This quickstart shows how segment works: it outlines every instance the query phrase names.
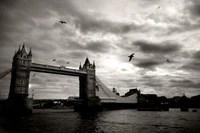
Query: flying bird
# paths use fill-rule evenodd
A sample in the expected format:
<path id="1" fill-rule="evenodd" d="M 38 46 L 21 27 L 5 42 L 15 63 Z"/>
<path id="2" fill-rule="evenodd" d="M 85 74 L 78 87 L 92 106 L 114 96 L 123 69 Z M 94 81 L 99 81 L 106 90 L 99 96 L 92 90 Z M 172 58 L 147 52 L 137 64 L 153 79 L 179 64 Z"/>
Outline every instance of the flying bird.
<path id="1" fill-rule="evenodd" d="M 36 74 L 35 74 L 33 75 L 31 76 L 34 77 L 35 77 Z"/>
<path id="2" fill-rule="evenodd" d="M 56 59 L 51 60 L 54 61 L 56 61 Z"/>
<path id="3" fill-rule="evenodd" d="M 167 61 L 168 62 L 169 62 L 168 58 Z"/>
<path id="4" fill-rule="evenodd" d="M 128 55 L 129 59 L 129 63 L 131 60 L 133 56 L 134 58 L 134 53 L 132 54 L 129 56 Z"/>
<path id="5" fill-rule="evenodd" d="M 66 24 L 66 22 L 64 21 L 58 21 L 62 24 Z"/>
<path id="6" fill-rule="evenodd" d="M 65 63 L 67 64 L 71 63 L 69 62 Z"/>
<path id="7" fill-rule="evenodd" d="M 160 9 L 160 6 L 158 6 L 158 9 Z"/>

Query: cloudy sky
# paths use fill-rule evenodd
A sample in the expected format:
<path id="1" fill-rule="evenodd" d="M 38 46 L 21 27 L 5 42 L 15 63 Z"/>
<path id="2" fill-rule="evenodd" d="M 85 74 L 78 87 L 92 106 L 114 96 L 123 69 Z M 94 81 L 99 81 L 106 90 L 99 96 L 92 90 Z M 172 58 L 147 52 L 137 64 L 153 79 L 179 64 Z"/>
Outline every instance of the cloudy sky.
<path id="1" fill-rule="evenodd" d="M 137 87 L 143 93 L 153 93 L 160 96 L 164 95 L 168 97 L 172 97 L 176 95 L 181 96 L 184 94 L 189 97 L 200 94 L 200 11 L 200 0 L 194 0 L 108 0 L 40 0 L 1 0 L 0 5 L 0 73 L 11 67 L 12 59 L 15 50 L 24 43 L 28 51 L 32 47 L 33 57 L 33 62 L 58 66 L 63 65 L 69 67 L 78 69 L 80 62 L 84 63 L 86 57 L 88 57 L 91 63 L 94 59 L 97 67 L 96 72 L 97 75 L 111 90 L 114 86 L 122 96 L 129 89 Z M 66 98 L 69 96 L 78 96 L 79 88 L 79 82 L 78 77 L 63 76 L 50 74 L 37 73 L 35 77 L 31 77 L 29 92 L 34 89 L 34 98 Z M 9 87 L 9 83 L 10 75 L 0 81 L 1 86 L 0 95 L 6 97 Z M 135 53 L 133 60 L 129 62 L 128 55 Z M 59 24 L 60 20 L 66 21 L 68 24 Z M 56 62 L 51 61 L 56 58 Z M 69 60 L 70 64 L 66 64 Z M 35 74 L 31 71 L 31 75 Z"/>

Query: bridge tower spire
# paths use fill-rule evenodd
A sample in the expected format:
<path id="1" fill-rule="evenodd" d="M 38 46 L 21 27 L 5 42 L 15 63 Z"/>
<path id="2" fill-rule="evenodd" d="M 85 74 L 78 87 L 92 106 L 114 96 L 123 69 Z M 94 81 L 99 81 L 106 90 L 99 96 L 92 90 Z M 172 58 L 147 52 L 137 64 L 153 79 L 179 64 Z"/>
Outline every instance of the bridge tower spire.
<path id="1" fill-rule="evenodd" d="M 99 97 L 96 96 L 96 87 L 95 89 L 96 85 L 96 76 L 95 63 L 91 64 L 88 58 L 86 58 L 84 65 L 81 67 L 80 65 L 79 70 L 81 70 L 87 72 L 87 75 L 84 77 L 85 76 L 79 77 L 80 90 L 79 88 L 80 93 L 79 91 L 79 96 L 82 100 L 83 98 L 84 103 L 83 103 L 85 107 L 83 108 L 90 109 L 95 109 L 99 108 L 100 101 Z"/>
<path id="2" fill-rule="evenodd" d="M 87 76 L 85 77 L 81 77 L 79 78 L 80 82 L 80 98 L 85 99 L 86 97 L 86 99 L 91 97 L 95 97 L 96 96 L 95 89 L 95 68 L 90 62 L 88 58 L 86 58 L 85 62 L 82 68 L 80 65 L 79 69 L 83 71 L 87 72 Z"/>
<path id="3" fill-rule="evenodd" d="M 12 65 L 11 79 L 10 86 L 10 90 L 9 94 L 8 101 L 8 108 L 12 108 L 13 110 L 8 110 L 16 113 L 20 110 L 15 110 L 17 109 L 21 109 L 26 110 L 23 108 L 27 108 L 28 93 L 29 83 L 30 74 L 31 68 L 32 56 L 31 49 L 28 55 L 26 51 L 26 49 L 24 43 L 21 49 L 20 46 L 18 50 L 14 55 Z M 19 106 L 15 108 L 15 107 L 13 108 L 13 105 L 14 106 Z M 9 107 L 10 106 L 12 106 L 12 107 Z M 25 112 L 20 112 L 23 113 Z"/>

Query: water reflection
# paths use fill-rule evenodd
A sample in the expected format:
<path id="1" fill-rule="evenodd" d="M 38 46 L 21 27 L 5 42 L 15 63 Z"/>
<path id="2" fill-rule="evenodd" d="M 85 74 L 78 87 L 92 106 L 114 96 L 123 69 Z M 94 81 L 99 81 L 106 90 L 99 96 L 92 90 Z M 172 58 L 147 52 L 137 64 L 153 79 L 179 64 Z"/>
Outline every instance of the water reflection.
<path id="1" fill-rule="evenodd" d="M 13 133 L 11 132 L 23 132 L 23 129 L 25 129 L 26 121 L 27 117 L 3 117 L 2 119 L 1 117 L 0 124 L 6 131 Z"/>
<path id="2" fill-rule="evenodd" d="M 98 129 L 98 124 L 99 118 L 98 113 L 92 112 L 86 113 L 88 112 L 80 112 L 78 116 L 78 118 L 80 121 L 80 123 L 78 124 L 74 133 L 94 133 L 98 132 L 99 128 Z"/>
<path id="3" fill-rule="evenodd" d="M 167 112 L 149 112 L 151 111 L 144 112 L 140 112 L 136 110 L 122 110 L 104 111 L 97 113 L 85 113 L 71 112 L 63 110 L 36 110 L 39 112 L 34 113 L 32 116 L 15 118 L 10 118 L 0 117 L 0 133 L 108 133 L 112 132 L 119 133 L 124 132 L 128 133 L 135 132 L 145 133 L 150 132 L 155 132 L 159 133 L 164 131 L 165 132 L 175 132 L 180 133 L 188 132 L 199 133 L 200 129 L 200 111 L 196 112 L 197 113 L 191 112 L 182 112 L 178 109 L 174 109 Z"/>

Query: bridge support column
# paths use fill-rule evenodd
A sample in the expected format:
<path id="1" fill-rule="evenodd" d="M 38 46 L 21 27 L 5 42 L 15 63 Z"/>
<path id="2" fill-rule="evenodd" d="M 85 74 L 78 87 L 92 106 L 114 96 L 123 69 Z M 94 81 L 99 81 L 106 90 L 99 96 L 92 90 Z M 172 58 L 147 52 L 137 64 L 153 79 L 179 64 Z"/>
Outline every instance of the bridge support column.
<path id="1" fill-rule="evenodd" d="M 28 115 L 32 114 L 32 111 L 33 99 L 29 99 L 25 97 L 17 96 L 16 97 L 8 98 L 6 102 L 5 111 L 6 114 L 10 116 L 10 115 L 12 116 L 13 115 L 15 116 Z"/>
<path id="2" fill-rule="evenodd" d="M 101 110 L 100 98 L 97 96 L 96 95 L 95 85 L 96 86 L 95 80 L 96 82 L 95 71 L 95 66 L 94 61 L 91 65 L 88 59 L 89 58 L 87 58 L 83 67 L 80 65 L 79 69 L 87 72 L 87 76 L 83 77 L 79 77 L 80 87 L 80 98 L 83 99 L 83 104 L 80 106 L 75 108 L 78 110 L 87 111 L 97 111 Z"/>
<path id="3" fill-rule="evenodd" d="M 28 95 L 29 82 L 31 66 L 32 56 L 31 49 L 30 52 L 27 54 L 24 44 L 21 50 L 20 46 L 19 49 L 15 54 L 13 58 L 12 68 L 11 77 L 10 89 L 9 96 L 7 100 L 5 110 L 8 115 L 24 115 L 31 114 L 32 112 L 32 100 L 28 98 L 29 93 Z"/>

